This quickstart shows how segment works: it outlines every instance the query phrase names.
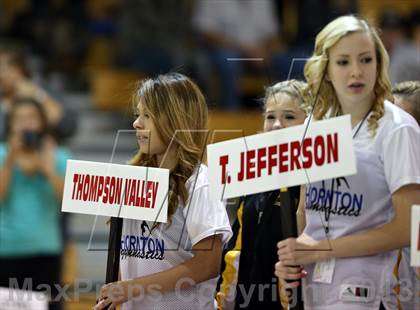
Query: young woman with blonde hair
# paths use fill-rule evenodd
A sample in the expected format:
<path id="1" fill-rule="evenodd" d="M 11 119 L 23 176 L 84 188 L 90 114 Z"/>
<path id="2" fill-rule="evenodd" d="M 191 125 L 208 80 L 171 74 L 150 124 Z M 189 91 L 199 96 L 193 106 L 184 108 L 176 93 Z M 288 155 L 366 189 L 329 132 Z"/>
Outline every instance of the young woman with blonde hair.
<path id="1" fill-rule="evenodd" d="M 350 113 L 351 118 L 353 141 L 357 165 L 357 174 L 348 177 L 309 183 L 303 187 L 298 210 L 299 226 L 302 233 L 298 239 L 291 238 L 278 243 L 279 261 L 276 265 L 276 272 L 285 287 L 295 287 L 299 282 L 287 283 L 283 280 L 304 279 L 304 289 L 305 309 L 381 309 L 394 309 L 390 295 L 396 284 L 391 274 L 397 258 L 395 249 L 408 246 L 410 239 L 410 214 L 412 205 L 420 202 L 420 163 L 418 159 L 420 152 L 420 130 L 414 120 L 386 99 L 392 97 L 388 73 L 388 56 L 375 30 L 365 21 L 354 16 L 342 16 L 329 23 L 317 36 L 313 55 L 305 66 L 305 74 L 309 87 L 318 98 L 314 105 L 313 119 L 317 120 Z"/>
<path id="2" fill-rule="evenodd" d="M 207 108 L 204 97 L 195 83 L 182 74 L 173 73 L 142 81 L 135 94 L 136 112 L 136 119 L 133 124 L 140 149 L 138 154 L 131 160 L 131 164 L 152 167 L 170 168 L 170 180 L 168 196 L 168 223 L 157 225 L 149 222 L 124 219 L 121 246 L 120 281 L 106 285 L 101 290 L 101 300 L 95 309 L 103 309 L 109 305 L 112 310 L 119 304 L 123 304 L 121 309 L 215 309 L 214 294 L 221 261 L 222 245 L 231 237 L 231 230 L 224 204 L 210 199 L 208 195 L 208 177 L 207 167 L 201 163 L 207 140 Z M 131 240 L 140 240 L 137 244 Z"/>

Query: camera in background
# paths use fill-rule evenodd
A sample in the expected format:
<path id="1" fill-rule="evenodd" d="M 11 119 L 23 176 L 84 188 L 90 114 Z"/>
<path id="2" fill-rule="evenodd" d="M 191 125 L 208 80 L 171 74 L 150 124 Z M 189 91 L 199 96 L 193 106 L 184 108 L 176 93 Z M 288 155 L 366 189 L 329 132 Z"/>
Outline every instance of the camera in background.
<path id="1" fill-rule="evenodd" d="M 30 149 L 37 150 L 39 150 L 41 147 L 44 134 L 42 133 L 37 132 L 28 130 L 25 130 L 23 133 L 23 142 L 24 146 Z"/>

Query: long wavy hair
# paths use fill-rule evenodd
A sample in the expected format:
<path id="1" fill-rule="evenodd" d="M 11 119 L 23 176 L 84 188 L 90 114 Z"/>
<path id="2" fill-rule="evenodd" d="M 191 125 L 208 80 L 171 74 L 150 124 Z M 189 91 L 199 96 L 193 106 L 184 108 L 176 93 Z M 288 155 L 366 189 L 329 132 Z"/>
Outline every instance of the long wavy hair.
<path id="1" fill-rule="evenodd" d="M 368 33 L 372 39 L 374 43 L 377 61 L 377 77 L 374 89 L 374 99 L 371 110 L 372 113 L 368 120 L 368 127 L 370 132 L 374 135 L 378 126 L 378 122 L 384 113 L 384 99 L 392 99 L 391 90 L 391 85 L 388 72 L 389 66 L 389 56 L 377 32 L 367 21 L 352 15 L 348 15 L 337 18 L 325 26 L 317 36 L 315 44 L 314 53 L 305 65 L 304 72 L 305 77 L 308 83 L 308 89 L 314 94 L 319 92 L 317 101 L 314 105 L 313 115 L 315 119 L 321 119 L 327 116 L 341 115 L 342 111 L 335 91 L 332 84 L 324 78 L 328 67 L 329 57 L 329 49 L 335 45 L 340 39 L 352 33 L 359 32 Z"/>
<path id="2" fill-rule="evenodd" d="M 176 165 L 170 172 L 168 199 L 168 220 L 174 214 L 178 206 L 178 196 L 186 206 L 188 192 L 185 183 L 202 161 L 207 140 L 207 133 L 208 111 L 205 99 L 198 86 L 189 78 L 179 73 L 168 73 L 157 77 L 140 81 L 133 96 L 133 103 L 136 107 L 140 100 L 150 115 L 156 127 L 162 141 L 167 145 L 171 143 L 176 147 Z M 158 167 L 156 155 L 144 153 L 140 151 L 128 162 L 133 165 L 153 167 Z"/>

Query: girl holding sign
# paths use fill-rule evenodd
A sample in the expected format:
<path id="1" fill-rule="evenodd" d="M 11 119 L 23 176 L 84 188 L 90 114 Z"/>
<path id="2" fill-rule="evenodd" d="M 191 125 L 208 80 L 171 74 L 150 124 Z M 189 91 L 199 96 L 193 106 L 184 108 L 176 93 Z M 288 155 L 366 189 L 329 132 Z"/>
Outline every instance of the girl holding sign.
<path id="1" fill-rule="evenodd" d="M 278 190 L 241 197 L 237 211 L 238 219 L 233 225 L 234 236 L 229 243 L 229 249 L 224 258 L 226 265 L 222 274 L 222 281 L 219 291 L 216 296 L 219 308 L 224 309 L 242 308 L 253 309 L 282 309 L 276 278 L 273 274 L 273 266 L 277 260 L 276 243 L 284 238 L 281 227 L 278 222 L 281 217 L 280 212 L 280 197 L 282 193 Z M 277 83 L 267 88 L 264 100 L 264 132 L 281 129 L 303 124 L 310 108 L 309 101 L 305 96 L 306 83 L 295 80 L 290 80 Z M 299 197 L 299 187 L 289 188 L 292 206 L 296 208 Z"/>
<path id="2" fill-rule="evenodd" d="M 276 273 L 286 287 L 294 287 L 299 282 L 285 283 L 285 279 L 304 279 L 305 309 L 314 309 L 395 309 L 390 296 L 395 286 L 392 273 L 397 257 L 396 249 L 407 246 L 410 241 L 410 214 L 412 205 L 420 202 L 420 129 L 413 118 L 387 100 L 392 95 L 388 74 L 388 56 L 375 30 L 365 21 L 353 16 L 343 16 L 329 23 L 317 36 L 313 55 L 304 67 L 309 87 L 318 97 L 314 105 L 313 114 L 315 121 L 344 114 L 350 114 L 353 131 L 353 142 L 357 164 L 357 174 L 352 176 L 306 184 L 303 188 L 298 209 L 299 225 L 303 232 L 298 239 L 291 238 L 278 243 L 279 261 L 276 265 Z"/>
<path id="3" fill-rule="evenodd" d="M 173 73 L 159 76 L 154 79 L 148 79 L 141 82 L 135 94 L 136 111 L 136 119 L 133 124 L 140 149 L 137 155 L 132 159 L 131 164 L 152 167 L 170 168 L 170 181 L 168 197 L 168 223 L 157 225 L 151 222 L 124 219 L 123 225 L 120 269 L 121 281 L 105 285 L 101 290 L 101 301 L 93 309 L 104 309 L 110 305 L 110 309 L 115 309 L 116 305 L 123 304 L 121 309 L 215 309 L 214 296 L 217 279 L 219 274 L 222 251 L 222 245 L 230 238 L 232 233 L 224 204 L 219 201 L 210 200 L 208 192 L 208 176 L 207 167 L 201 163 L 206 145 L 207 135 L 207 108 L 204 97 L 196 84 L 182 74 Z"/>

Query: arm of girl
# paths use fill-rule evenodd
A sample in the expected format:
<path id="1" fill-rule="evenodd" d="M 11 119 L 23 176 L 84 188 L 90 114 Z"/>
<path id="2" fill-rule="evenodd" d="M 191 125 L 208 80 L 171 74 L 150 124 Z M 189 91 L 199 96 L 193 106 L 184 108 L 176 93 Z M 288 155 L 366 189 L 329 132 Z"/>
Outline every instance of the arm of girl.
<path id="1" fill-rule="evenodd" d="M 15 163 L 15 159 L 18 152 L 21 147 L 22 143 L 20 138 L 17 134 L 12 134 L 9 141 L 8 150 L 4 161 L 0 169 L 0 200 L 4 200 L 9 190 L 10 181 L 12 174 L 13 167 Z"/>
<path id="2" fill-rule="evenodd" d="M 52 138 L 48 137 L 44 140 L 43 146 L 41 150 L 39 155 L 40 165 L 40 169 L 47 179 L 53 188 L 56 195 L 58 199 L 62 199 L 63 195 L 64 187 L 64 177 L 58 174 L 55 167 L 56 157 L 55 155 L 56 151 L 56 147 L 55 143 Z"/>
<path id="3" fill-rule="evenodd" d="M 410 242 L 410 221 L 411 205 L 420 203 L 420 184 L 410 184 L 402 187 L 395 192 L 392 196 L 392 202 L 395 213 L 395 217 L 391 222 L 376 228 L 370 229 L 360 233 L 346 236 L 331 240 L 312 241 L 291 238 L 282 241 L 278 243 L 278 253 L 281 260 L 284 265 L 294 265 L 309 264 L 314 262 L 332 257 L 350 257 L 371 255 L 408 246 Z M 328 249 L 332 249 L 328 251 L 317 251 L 317 249 Z"/>
<path id="4" fill-rule="evenodd" d="M 103 309 L 110 305 L 109 309 L 115 309 L 116 306 L 125 302 L 132 298 L 140 296 L 143 292 L 147 292 L 151 289 L 159 288 L 160 293 L 164 293 L 169 291 L 173 291 L 178 288 L 185 288 L 210 279 L 216 277 L 219 273 L 222 254 L 222 244 L 220 236 L 216 235 L 201 240 L 193 247 L 194 257 L 177 266 L 161 272 L 138 278 L 106 284 L 101 288 L 100 297 L 100 302 L 92 309 L 96 310 Z"/>
<path id="5" fill-rule="evenodd" d="M 9 152 L 6 157 L 5 161 L 0 169 L 0 200 L 3 200 L 6 196 L 8 192 L 9 188 L 10 180 L 12 172 L 13 166 L 13 157 L 12 157 Z"/>

